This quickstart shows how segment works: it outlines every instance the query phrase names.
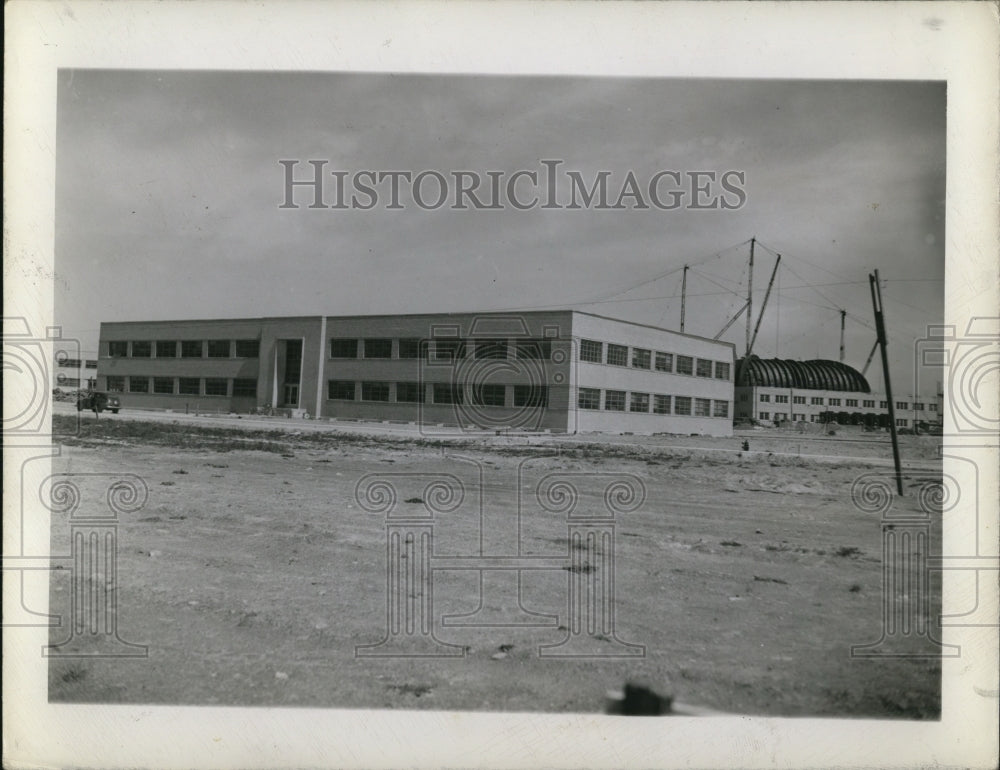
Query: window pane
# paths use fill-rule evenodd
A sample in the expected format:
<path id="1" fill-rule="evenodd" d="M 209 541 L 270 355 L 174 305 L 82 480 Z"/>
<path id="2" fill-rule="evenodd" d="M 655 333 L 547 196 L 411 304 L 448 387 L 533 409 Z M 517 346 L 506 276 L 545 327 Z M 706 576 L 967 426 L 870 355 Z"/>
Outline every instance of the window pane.
<path id="1" fill-rule="evenodd" d="M 516 407 L 547 407 L 548 403 L 548 387 L 543 385 L 516 385 L 514 388 L 514 396 L 513 405 Z"/>
<path id="2" fill-rule="evenodd" d="M 159 394 L 174 394 L 174 379 L 171 377 L 155 377 L 153 383 L 153 392 Z"/>
<path id="3" fill-rule="evenodd" d="M 235 355 L 239 358 L 259 358 L 259 340 L 253 339 L 247 339 L 245 340 L 235 340 Z"/>
<path id="4" fill-rule="evenodd" d="M 256 397 L 257 393 L 257 380 L 250 378 L 238 378 L 233 380 L 233 397 Z"/>
<path id="5" fill-rule="evenodd" d="M 657 371 L 672 372 L 673 368 L 673 354 L 657 351 L 655 357 L 655 368 Z"/>
<path id="6" fill-rule="evenodd" d="M 551 358 L 551 340 L 519 340 L 515 341 L 516 357 L 519 359 L 525 359 L 548 360 Z"/>
<path id="7" fill-rule="evenodd" d="M 109 357 L 127 357 L 128 353 L 128 345 L 127 341 L 109 341 Z"/>
<path id="8" fill-rule="evenodd" d="M 504 406 L 506 389 L 505 385 L 487 384 L 474 385 L 472 391 L 472 403 L 476 405 L 484 406 Z"/>
<path id="9" fill-rule="evenodd" d="M 729 380 L 730 376 L 730 364 L 725 362 L 715 362 L 715 379 Z"/>
<path id="10" fill-rule="evenodd" d="M 179 379 L 179 393 L 186 395 L 200 395 L 200 378 L 189 378 L 183 377 Z"/>
<path id="11" fill-rule="evenodd" d="M 361 397 L 363 401 L 370 401 L 389 402 L 389 384 L 384 382 L 362 382 Z"/>
<path id="12" fill-rule="evenodd" d="M 712 377 L 712 361 L 698 358 L 696 372 L 697 376 L 709 378 Z"/>
<path id="13" fill-rule="evenodd" d="M 123 392 L 125 389 L 125 380 L 124 376 L 108 376 L 106 379 L 106 387 L 109 392 Z"/>
<path id="14" fill-rule="evenodd" d="M 207 343 L 207 357 L 226 358 L 230 357 L 230 340 L 209 340 Z"/>
<path id="15" fill-rule="evenodd" d="M 632 365 L 634 368 L 649 369 L 651 364 L 651 351 L 637 348 L 633 348 L 632 353 Z"/>
<path id="16" fill-rule="evenodd" d="M 338 381 L 332 380 L 328 382 L 328 399 L 335 400 L 355 400 L 355 383 L 352 381 Z"/>
<path id="17" fill-rule="evenodd" d="M 465 358 L 466 354 L 466 341 L 457 339 L 444 339 L 435 341 L 435 351 L 436 360 L 445 362 Z"/>
<path id="18" fill-rule="evenodd" d="M 587 409 L 596 410 L 600 408 L 600 389 L 580 388 L 578 392 L 578 407 L 581 409 Z"/>
<path id="19" fill-rule="evenodd" d="M 400 339 L 398 343 L 399 359 L 414 359 L 420 357 L 421 340 L 416 338 L 408 338 L 406 339 Z"/>
<path id="20" fill-rule="evenodd" d="M 603 363 L 603 343 L 591 340 L 581 339 L 580 344 L 580 360 L 586 362 Z"/>
<path id="21" fill-rule="evenodd" d="M 156 341 L 156 358 L 175 358 L 177 354 L 177 345 L 176 341 Z"/>
<path id="22" fill-rule="evenodd" d="M 668 395 L 662 395 L 658 394 L 654 395 L 653 412 L 657 414 L 669 414 L 671 406 L 671 397 Z"/>
<path id="23" fill-rule="evenodd" d="M 682 374 L 689 375 L 693 374 L 693 363 L 694 359 L 692 357 L 679 355 L 677 358 L 677 368 L 676 370 L 678 374 Z"/>
<path id="24" fill-rule="evenodd" d="M 682 415 L 691 415 L 691 397 L 677 396 L 674 400 L 674 408 L 675 414 Z"/>
<path id="25" fill-rule="evenodd" d="M 364 358 L 369 359 L 386 359 L 391 358 L 392 352 L 392 340 L 383 338 L 366 338 L 364 341 Z"/>
<path id="26" fill-rule="evenodd" d="M 186 340 L 181 342 L 181 356 L 184 358 L 198 358 L 202 357 L 202 340 Z"/>
<path id="27" fill-rule="evenodd" d="M 410 403 L 424 403 L 424 388 L 421 383 L 413 382 L 398 382 L 396 385 L 396 401 Z"/>
<path id="28" fill-rule="evenodd" d="M 623 391 L 615 391 L 609 390 L 605 392 L 605 410 L 614 411 L 624 411 L 625 407 L 626 393 Z"/>
<path id="29" fill-rule="evenodd" d="M 464 397 L 462 387 L 458 385 L 444 384 L 435 384 L 433 387 L 433 398 L 435 404 L 459 404 L 464 403 Z"/>
<path id="30" fill-rule="evenodd" d="M 134 393 L 149 393 L 149 377 L 143 377 L 129 376 L 129 392 Z"/>
<path id="31" fill-rule="evenodd" d="M 216 378 L 205 378 L 205 395 L 214 396 L 226 396 L 228 393 L 228 382 L 226 379 Z"/>
<path id="32" fill-rule="evenodd" d="M 628 366 L 628 347 L 609 343 L 607 347 L 607 363 L 611 365 L 624 366 Z"/>
<path id="33" fill-rule="evenodd" d="M 649 394 L 641 393 L 631 393 L 630 396 L 629 410 L 632 412 L 648 413 L 649 409 Z"/>
<path id="34" fill-rule="evenodd" d="M 331 358 L 344 358 L 353 359 L 358 357 L 358 339 L 331 339 Z"/>
<path id="35" fill-rule="evenodd" d="M 711 399 L 697 398 L 695 400 L 695 416 L 710 416 L 711 412 Z"/>
<path id="36" fill-rule="evenodd" d="M 726 401 L 715 400 L 713 403 L 713 416 L 724 418 L 728 417 L 729 409 L 729 403 Z"/>
<path id="37" fill-rule="evenodd" d="M 134 358 L 149 358 L 152 354 L 152 343 L 148 341 L 133 341 L 131 344 L 131 356 Z"/>
<path id="38" fill-rule="evenodd" d="M 475 340 L 475 359 L 505 359 L 508 357 L 507 352 L 508 344 L 506 339 L 495 339 L 491 340 L 483 339 Z"/>

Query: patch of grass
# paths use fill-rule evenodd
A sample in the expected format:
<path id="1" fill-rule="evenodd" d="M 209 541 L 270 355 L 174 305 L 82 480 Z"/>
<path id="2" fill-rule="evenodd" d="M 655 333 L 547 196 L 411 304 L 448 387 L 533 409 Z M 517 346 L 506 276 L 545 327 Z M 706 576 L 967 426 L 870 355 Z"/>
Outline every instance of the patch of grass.
<path id="1" fill-rule="evenodd" d="M 730 547 L 742 547 L 742 544 L 736 541 L 730 540 L 722 541 L 720 543 L 721 546 Z"/>
<path id="2" fill-rule="evenodd" d="M 404 503 L 415 504 L 420 504 L 425 503 L 423 499 L 419 497 L 413 497 L 405 500 Z"/>
<path id="3" fill-rule="evenodd" d="M 843 546 L 834 551 L 834 555 L 841 557 L 851 557 L 862 554 L 859 548 L 851 546 Z"/>

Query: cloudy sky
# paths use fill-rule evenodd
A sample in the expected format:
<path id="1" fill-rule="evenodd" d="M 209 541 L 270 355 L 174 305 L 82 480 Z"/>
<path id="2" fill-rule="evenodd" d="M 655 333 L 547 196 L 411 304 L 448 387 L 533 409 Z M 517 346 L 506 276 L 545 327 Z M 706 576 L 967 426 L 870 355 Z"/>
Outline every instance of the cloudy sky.
<path id="1" fill-rule="evenodd" d="M 56 322 L 92 350 L 100 321 L 314 314 L 348 314 L 570 307 L 676 329 L 680 320 L 680 268 L 689 263 L 687 331 L 713 338 L 745 301 L 750 237 L 759 238 L 754 278 L 756 320 L 776 251 L 784 258 L 754 351 L 761 356 L 838 358 L 840 309 L 847 310 L 847 362 L 861 369 L 874 340 L 867 273 L 881 271 L 897 391 L 905 390 L 911 368 L 908 347 L 943 314 L 945 161 L 945 88 L 943 83 L 383 75 L 373 74 L 62 70 L 59 75 L 56 221 Z M 373 209 L 310 209 L 311 191 L 296 189 L 297 209 L 282 209 L 285 170 L 278 161 L 298 158 L 297 178 L 311 174 L 305 160 L 326 160 L 326 171 L 356 171 L 387 171 L 488 172 L 544 171 L 541 160 L 561 160 L 559 202 L 568 202 L 568 170 L 588 183 L 607 170 L 609 197 L 616 198 L 630 170 L 643 188 L 657 171 L 743 171 L 746 203 L 737 210 L 648 209 L 452 210 L 453 196 L 437 211 L 414 206 L 404 181 L 401 210 L 388 209 L 384 195 Z M 746 324 L 741 319 L 723 337 L 743 348 Z M 326 203 L 334 203 L 333 176 L 326 176 Z M 868 372 L 875 388 L 882 373 L 876 362 Z M 516 191 L 525 200 L 532 194 L 523 178 Z M 430 181 L 423 197 L 435 200 L 438 186 Z"/>

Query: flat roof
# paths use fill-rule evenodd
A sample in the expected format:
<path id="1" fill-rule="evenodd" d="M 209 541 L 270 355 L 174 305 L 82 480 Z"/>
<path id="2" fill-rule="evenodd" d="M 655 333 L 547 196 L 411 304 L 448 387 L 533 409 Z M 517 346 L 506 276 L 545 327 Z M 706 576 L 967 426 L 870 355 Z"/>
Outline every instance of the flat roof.
<path id="1" fill-rule="evenodd" d="M 100 321 L 101 326 L 108 325 L 185 324 L 236 323 L 278 321 L 336 319 L 334 320 L 377 318 L 404 318 L 470 316 L 508 316 L 572 313 L 672 334 L 735 348 L 733 343 L 648 324 L 598 314 L 569 308 L 555 308 L 546 310 L 508 311 L 495 310 L 487 311 L 457 311 L 406 313 L 382 313 L 338 315 L 272 316 L 258 316 L 238 318 L 166 319 L 158 320 L 126 321 Z"/>

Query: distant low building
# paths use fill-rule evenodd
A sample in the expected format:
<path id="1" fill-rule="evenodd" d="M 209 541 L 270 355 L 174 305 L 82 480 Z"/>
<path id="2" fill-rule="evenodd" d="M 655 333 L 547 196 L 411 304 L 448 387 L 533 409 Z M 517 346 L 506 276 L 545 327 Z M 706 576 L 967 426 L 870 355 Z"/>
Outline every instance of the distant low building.
<path id="1" fill-rule="evenodd" d="M 61 350 L 55 357 L 52 373 L 52 388 L 65 392 L 91 388 L 96 384 L 98 363 L 96 352 L 90 351 L 81 352 L 78 357 L 71 357 Z"/>
<path id="2" fill-rule="evenodd" d="M 514 314 L 486 313 L 268 318 L 101 323 L 97 387 L 124 393 L 123 407 L 243 413 L 269 407 L 292 414 L 335 419 L 393 421 L 492 429 L 547 430 L 557 432 L 670 433 L 732 435 L 734 356 L 733 344 L 571 310 Z"/>
<path id="3" fill-rule="evenodd" d="M 776 424 L 805 422 L 865 425 L 873 427 L 888 427 L 889 405 L 885 394 L 872 390 L 867 380 L 860 372 L 841 362 L 826 360 L 799 361 L 779 359 L 761 359 L 753 355 L 736 363 L 738 381 L 735 387 L 735 420 Z M 941 395 L 895 397 L 895 415 L 897 427 L 906 428 L 935 425 L 941 423 Z"/>

